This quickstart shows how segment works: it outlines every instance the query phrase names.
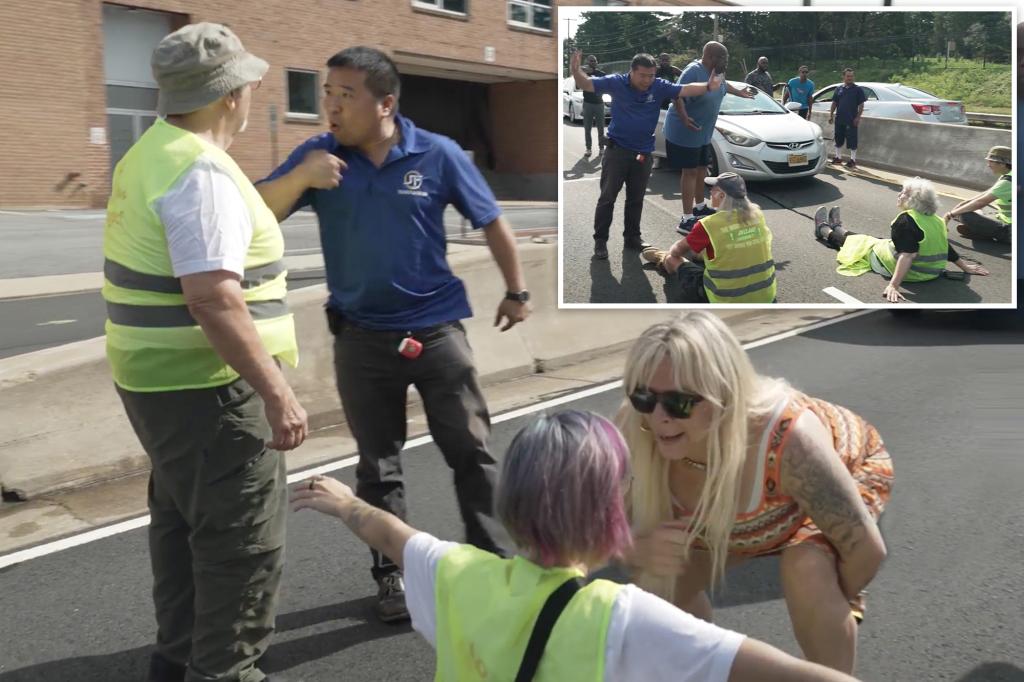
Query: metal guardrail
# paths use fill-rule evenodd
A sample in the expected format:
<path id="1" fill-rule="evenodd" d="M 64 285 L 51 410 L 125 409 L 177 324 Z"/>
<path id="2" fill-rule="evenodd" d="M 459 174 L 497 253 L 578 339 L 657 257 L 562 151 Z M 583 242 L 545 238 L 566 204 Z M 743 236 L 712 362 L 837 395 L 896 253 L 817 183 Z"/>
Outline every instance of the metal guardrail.
<path id="1" fill-rule="evenodd" d="M 1013 119 L 1012 115 L 994 114 L 987 113 L 967 112 L 966 116 L 969 122 L 972 121 L 988 123 L 998 123 L 1008 125 L 1012 124 Z"/>

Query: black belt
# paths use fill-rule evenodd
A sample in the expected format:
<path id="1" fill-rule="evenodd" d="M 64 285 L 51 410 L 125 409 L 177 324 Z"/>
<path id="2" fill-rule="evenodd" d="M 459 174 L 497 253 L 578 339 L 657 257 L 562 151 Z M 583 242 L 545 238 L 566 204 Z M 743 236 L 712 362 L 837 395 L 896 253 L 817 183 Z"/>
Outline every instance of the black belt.
<path id="1" fill-rule="evenodd" d="M 327 316 L 329 329 L 333 335 L 337 336 L 344 330 L 381 338 L 391 338 L 400 339 L 408 336 L 417 337 L 426 337 L 446 327 L 459 324 L 458 319 L 422 328 L 407 330 L 379 330 L 367 328 L 354 323 L 332 308 L 328 306 L 324 308 Z"/>

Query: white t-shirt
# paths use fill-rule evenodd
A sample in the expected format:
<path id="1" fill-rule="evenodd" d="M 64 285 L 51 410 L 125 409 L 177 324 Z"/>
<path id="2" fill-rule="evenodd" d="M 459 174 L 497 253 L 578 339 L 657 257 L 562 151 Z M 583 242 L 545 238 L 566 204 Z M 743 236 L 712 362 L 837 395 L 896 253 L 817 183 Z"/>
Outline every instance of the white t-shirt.
<path id="1" fill-rule="evenodd" d="M 190 169 L 186 171 L 165 195 L 158 199 L 154 207 L 164 224 L 174 277 L 219 270 L 226 270 L 242 276 L 244 271 L 244 264 L 253 233 L 251 214 L 239 189 L 229 174 L 208 158 L 200 155 Z"/>
<path id="2" fill-rule="evenodd" d="M 612 609 L 605 651 L 605 681 L 629 681 L 673 680 L 679 682 L 725 682 L 744 635 L 708 623 L 633 585 L 627 585 L 618 592 Z M 422 531 L 409 539 L 403 551 L 406 601 L 414 629 L 436 648 L 436 614 L 435 587 L 438 563 L 457 543 L 441 541 Z"/>

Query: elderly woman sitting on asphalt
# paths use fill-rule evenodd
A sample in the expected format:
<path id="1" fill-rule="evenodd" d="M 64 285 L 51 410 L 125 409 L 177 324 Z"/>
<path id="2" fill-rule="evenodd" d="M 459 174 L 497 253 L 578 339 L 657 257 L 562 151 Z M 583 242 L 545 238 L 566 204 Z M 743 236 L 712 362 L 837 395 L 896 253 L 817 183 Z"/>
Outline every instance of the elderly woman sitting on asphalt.
<path id="1" fill-rule="evenodd" d="M 682 303 L 773 303 L 776 298 L 775 268 L 771 250 L 772 234 L 759 207 L 748 199 L 744 179 L 731 171 L 715 177 L 705 178 L 705 183 L 711 186 L 711 207 L 717 209 L 712 215 L 702 217 L 685 237 L 677 242 L 667 251 L 652 247 L 642 250 L 643 259 L 655 264 L 661 273 L 678 277 L 682 291 Z"/>
<path id="2" fill-rule="evenodd" d="M 871 270 L 891 279 L 882 293 L 889 302 L 895 303 L 906 300 L 899 288 L 903 282 L 922 282 L 937 279 L 944 271 L 947 260 L 968 274 L 989 275 L 988 271 L 980 265 L 964 261 L 948 242 L 946 226 L 943 220 L 936 215 L 938 200 L 934 186 L 930 181 L 917 177 L 905 180 L 896 202 L 900 211 L 891 224 L 891 237 L 887 239 L 852 232 L 843 228 L 839 207 L 819 207 L 814 217 L 814 236 L 839 251 L 837 273 L 848 276 L 859 276 Z"/>
<path id="3" fill-rule="evenodd" d="M 972 239 L 991 240 L 1007 244 L 1011 243 L 1012 223 L 1012 205 L 1014 190 L 1012 174 L 1012 149 L 1004 146 L 993 146 L 985 158 L 989 169 L 998 179 L 990 189 L 958 204 L 942 217 L 947 224 L 952 218 L 958 221 L 957 230 L 961 236 Z M 976 211 L 993 204 L 997 212 L 995 219 L 982 215 Z"/>
<path id="4" fill-rule="evenodd" d="M 727 567 L 754 557 L 778 555 L 782 588 L 797 642 L 809 660 L 851 673 L 855 662 L 858 623 L 863 616 L 863 593 L 887 554 L 876 522 L 890 496 L 893 474 L 891 459 L 875 429 L 852 411 L 803 394 L 781 379 L 758 375 L 736 337 L 717 315 L 697 309 L 645 330 L 628 354 L 623 382 L 626 397 L 617 419 L 631 453 L 633 473 L 628 499 L 635 540 L 625 559 L 638 585 L 709 621 L 712 608 L 705 591 L 721 579 Z"/>
<path id="5" fill-rule="evenodd" d="M 637 587 L 603 580 L 583 581 L 588 568 L 598 566 L 627 548 L 631 538 L 622 495 L 630 483 L 629 453 L 620 433 L 610 421 L 591 413 L 572 411 L 541 417 L 518 432 L 503 462 L 496 502 L 497 514 L 523 553 L 509 560 L 463 544 L 441 541 L 356 498 L 348 486 L 334 479 L 317 476 L 296 486 L 291 497 L 296 509 L 311 508 L 339 517 L 362 540 L 404 567 L 409 610 L 414 628 L 437 650 L 437 680 L 545 680 L 549 681 L 656 680 L 693 681 L 852 680 L 846 675 L 793 657 L 763 643 L 699 620 Z"/>

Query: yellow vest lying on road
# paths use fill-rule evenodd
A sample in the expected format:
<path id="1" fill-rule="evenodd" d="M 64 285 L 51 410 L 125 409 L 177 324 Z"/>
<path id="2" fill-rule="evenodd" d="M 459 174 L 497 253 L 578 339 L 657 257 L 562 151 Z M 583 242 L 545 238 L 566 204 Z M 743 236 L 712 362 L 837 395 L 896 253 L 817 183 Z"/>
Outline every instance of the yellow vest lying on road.
<path id="1" fill-rule="evenodd" d="M 569 568 L 545 569 L 521 557 L 504 559 L 470 546 L 460 546 L 448 552 L 439 562 L 435 589 L 437 622 L 436 638 L 437 666 L 435 680 L 464 682 L 490 680 L 513 680 L 519 668 L 537 617 L 548 597 L 567 580 L 583 573 Z M 575 594 L 555 624 L 537 670 L 535 682 L 600 682 L 604 679 L 605 645 L 612 607 L 621 585 L 605 580 L 595 580 Z"/>
<path id="2" fill-rule="evenodd" d="M 705 259 L 704 286 L 710 303 L 772 303 L 776 297 L 775 269 L 771 250 L 772 236 L 762 214 L 756 223 L 740 225 L 738 211 L 715 213 L 700 220 L 709 237 L 715 255 L 713 259 Z"/>
<path id="3" fill-rule="evenodd" d="M 919 243 L 919 249 L 910 270 L 903 279 L 904 282 L 918 282 L 931 280 L 939 277 L 945 268 L 948 254 L 948 242 L 946 225 L 939 216 L 920 213 L 914 210 L 905 211 L 923 232 L 924 237 Z M 873 249 L 874 254 L 890 274 L 894 273 L 898 256 L 892 240 L 886 239 L 875 243 Z M 894 218 L 893 223 L 897 220 L 902 213 Z"/>
<path id="4" fill-rule="evenodd" d="M 114 176 L 104 233 L 105 279 L 102 293 L 107 305 L 107 353 L 115 382 L 127 391 L 150 392 L 220 386 L 236 380 L 239 375 L 221 359 L 187 309 L 179 280 L 173 275 L 164 226 L 153 205 L 167 192 L 201 155 L 213 161 L 235 181 L 251 213 L 253 236 L 246 257 L 242 282 L 244 297 L 263 343 L 270 354 L 294 366 L 298 358 L 293 319 L 287 308 L 286 272 L 283 261 L 284 240 L 276 219 L 241 169 L 227 153 L 195 135 L 158 119 L 118 163 Z"/>

